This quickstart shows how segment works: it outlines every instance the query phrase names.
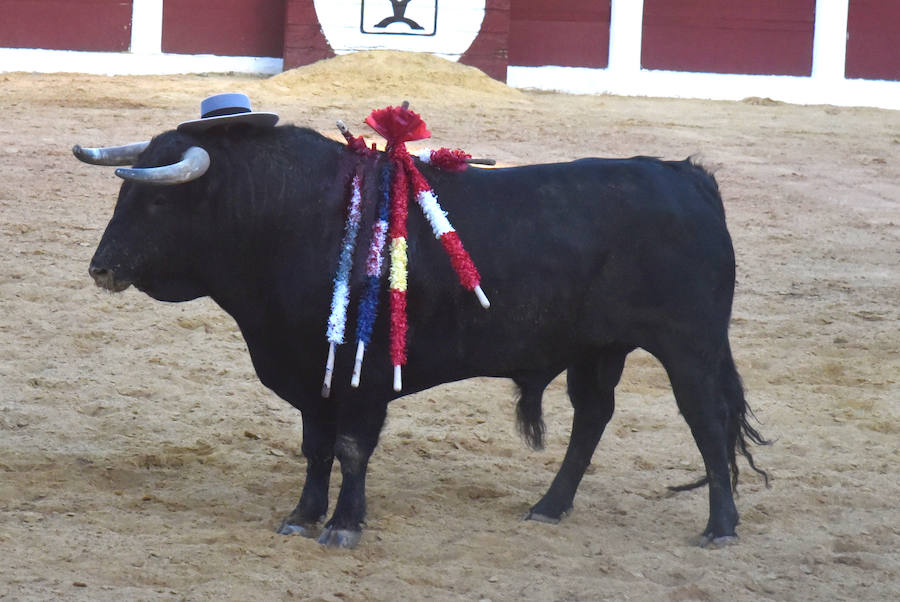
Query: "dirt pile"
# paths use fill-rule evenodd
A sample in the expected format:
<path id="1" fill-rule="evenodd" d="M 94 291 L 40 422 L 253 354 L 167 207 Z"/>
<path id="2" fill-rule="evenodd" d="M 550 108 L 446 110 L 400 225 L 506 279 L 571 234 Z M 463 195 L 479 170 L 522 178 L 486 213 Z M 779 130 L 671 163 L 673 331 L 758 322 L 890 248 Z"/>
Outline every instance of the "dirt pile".
<path id="1" fill-rule="evenodd" d="M 467 97 L 499 96 L 508 100 L 524 100 L 523 93 L 491 78 L 477 68 L 460 64 L 430 54 L 393 51 L 364 51 L 335 57 L 284 72 L 263 81 L 262 88 L 271 93 L 295 96 L 331 97 L 369 97 L 374 94 L 412 99 L 455 97 L 461 95 Z"/>

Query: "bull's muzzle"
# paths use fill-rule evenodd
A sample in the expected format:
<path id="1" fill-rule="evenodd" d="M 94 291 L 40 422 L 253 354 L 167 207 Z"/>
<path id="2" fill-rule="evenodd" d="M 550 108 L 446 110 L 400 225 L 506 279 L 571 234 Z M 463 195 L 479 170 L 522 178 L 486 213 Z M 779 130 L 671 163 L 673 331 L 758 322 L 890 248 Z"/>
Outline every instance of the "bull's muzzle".
<path id="1" fill-rule="evenodd" d="M 97 286 L 113 292 L 121 292 L 128 288 L 131 284 L 130 282 L 117 280 L 113 270 L 105 268 L 92 264 L 89 268 L 89 273 L 94 280 Z"/>

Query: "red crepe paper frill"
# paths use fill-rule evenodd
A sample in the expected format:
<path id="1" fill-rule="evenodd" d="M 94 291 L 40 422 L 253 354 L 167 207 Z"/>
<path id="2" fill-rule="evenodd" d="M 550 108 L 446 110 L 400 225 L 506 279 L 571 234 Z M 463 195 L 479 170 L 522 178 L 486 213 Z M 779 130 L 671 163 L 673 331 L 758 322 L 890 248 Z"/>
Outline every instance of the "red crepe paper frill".
<path id="1" fill-rule="evenodd" d="M 446 252 L 462 286 L 471 292 L 480 282 L 480 275 L 478 271 L 467 252 L 466 252 L 456 231 L 451 231 L 444 234 L 440 237 L 440 241 Z"/>
<path id="2" fill-rule="evenodd" d="M 348 148 L 358 155 L 366 155 L 372 153 L 362 136 L 353 137 L 348 135 L 346 138 Z"/>
<path id="3" fill-rule="evenodd" d="M 390 106 L 384 109 L 375 110 L 365 119 L 366 123 L 382 136 L 390 146 L 405 142 L 428 138 L 432 135 L 427 128 L 425 123 L 418 114 L 402 106 L 396 107 Z"/>
<path id="4" fill-rule="evenodd" d="M 392 365 L 396 366 L 405 365 L 407 361 L 407 353 L 406 344 L 408 325 L 407 321 L 406 300 L 406 291 L 391 289 L 389 293 L 390 317 L 390 336 L 389 349 Z"/>
<path id="5" fill-rule="evenodd" d="M 402 271 L 402 286 L 395 285 L 392 263 L 391 288 L 389 293 L 390 305 L 390 352 L 395 369 L 405 364 L 407 359 L 406 340 L 408 329 L 406 310 L 406 269 L 405 244 L 408 197 L 410 185 L 427 216 L 441 211 L 428 182 L 417 168 L 406 148 L 406 142 L 427 138 L 431 135 L 420 116 L 405 106 L 374 110 L 365 122 L 387 141 L 387 150 L 394 168 L 391 182 L 389 232 L 391 240 L 400 240 L 404 250 L 403 265 L 397 269 Z M 480 276 L 472 261 L 449 222 L 439 226 L 429 217 L 436 235 L 440 240 L 463 287 L 480 293 Z M 442 169 L 460 170 L 465 168 L 468 155 L 459 150 L 442 149 L 431 155 L 431 162 Z M 432 193 L 432 203 L 419 199 L 427 193 Z M 399 380 L 395 374 L 395 388 L 399 391 Z"/>
<path id="6" fill-rule="evenodd" d="M 431 189 L 430 185 L 421 172 L 416 167 L 411 155 L 407 153 L 398 153 L 397 159 L 402 162 L 402 164 L 412 181 L 412 186 L 415 195 L 422 191 Z"/>
<path id="7" fill-rule="evenodd" d="M 389 235 L 391 239 L 405 237 L 407 236 L 406 228 L 408 213 L 408 180 L 406 171 L 402 169 L 394 169 L 393 178 L 391 185 L 391 198 L 389 224 Z M 398 154 L 396 149 L 391 153 L 396 165 L 398 158 L 394 155 Z"/>
<path id="8" fill-rule="evenodd" d="M 430 159 L 432 165 L 440 169 L 448 171 L 464 171 L 468 166 L 465 159 L 470 159 L 471 155 L 459 149 L 440 148 L 431 152 Z"/>

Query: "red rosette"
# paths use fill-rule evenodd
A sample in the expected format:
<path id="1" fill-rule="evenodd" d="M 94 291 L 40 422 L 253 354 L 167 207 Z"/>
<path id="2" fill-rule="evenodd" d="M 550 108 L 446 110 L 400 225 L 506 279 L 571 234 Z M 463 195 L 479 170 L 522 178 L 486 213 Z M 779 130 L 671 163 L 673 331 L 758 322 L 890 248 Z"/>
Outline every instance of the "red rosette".
<path id="1" fill-rule="evenodd" d="M 347 146 L 354 152 L 360 155 L 366 155 L 371 152 L 362 136 L 355 137 L 351 136 L 347 136 Z"/>
<path id="2" fill-rule="evenodd" d="M 440 148 L 436 150 L 431 151 L 430 160 L 432 165 L 440 169 L 448 171 L 464 171 L 468 166 L 465 159 L 470 159 L 471 155 L 459 149 Z"/>
<path id="3" fill-rule="evenodd" d="M 419 114 L 401 106 L 395 107 L 390 106 L 384 109 L 374 110 L 364 121 L 384 138 L 391 146 L 399 143 L 430 138 L 431 134 Z"/>

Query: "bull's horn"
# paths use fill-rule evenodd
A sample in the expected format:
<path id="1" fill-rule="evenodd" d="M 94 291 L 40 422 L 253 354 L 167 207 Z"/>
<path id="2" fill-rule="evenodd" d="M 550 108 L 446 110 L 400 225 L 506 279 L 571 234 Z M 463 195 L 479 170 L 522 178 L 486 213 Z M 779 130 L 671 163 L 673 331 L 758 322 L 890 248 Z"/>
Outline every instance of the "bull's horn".
<path id="1" fill-rule="evenodd" d="M 199 178 L 205 174 L 210 164 L 210 158 L 207 152 L 202 147 L 192 146 L 185 151 L 180 161 L 170 165 L 148 168 L 120 168 L 115 171 L 116 175 L 128 181 L 159 185 L 169 185 L 185 183 Z"/>
<path id="2" fill-rule="evenodd" d="M 149 141 L 144 141 L 121 146 L 95 148 L 85 148 L 79 145 L 73 146 L 73 153 L 80 161 L 95 165 L 110 166 L 133 165 L 142 151 L 149 145 Z"/>

